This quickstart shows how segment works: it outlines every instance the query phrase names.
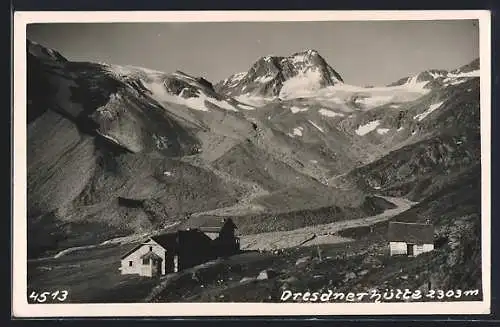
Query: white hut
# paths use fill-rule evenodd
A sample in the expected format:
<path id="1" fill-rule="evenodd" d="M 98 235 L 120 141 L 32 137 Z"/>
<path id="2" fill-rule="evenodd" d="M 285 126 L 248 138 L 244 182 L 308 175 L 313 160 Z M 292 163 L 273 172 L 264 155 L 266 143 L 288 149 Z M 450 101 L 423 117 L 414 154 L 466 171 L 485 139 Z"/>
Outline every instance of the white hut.
<path id="1" fill-rule="evenodd" d="M 434 231 L 433 225 L 429 224 L 398 222 L 390 222 L 388 230 L 388 238 L 390 251 L 390 255 L 401 255 L 416 256 L 422 253 L 432 251 L 434 248 L 434 243 L 433 239 Z"/>

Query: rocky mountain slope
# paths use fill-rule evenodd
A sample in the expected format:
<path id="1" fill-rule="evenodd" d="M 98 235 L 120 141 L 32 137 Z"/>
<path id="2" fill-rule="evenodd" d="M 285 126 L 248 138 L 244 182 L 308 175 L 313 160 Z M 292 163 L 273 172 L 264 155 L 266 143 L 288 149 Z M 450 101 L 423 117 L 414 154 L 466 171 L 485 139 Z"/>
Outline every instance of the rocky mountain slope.
<path id="1" fill-rule="evenodd" d="M 228 214 L 236 217 L 244 233 L 288 229 L 318 222 L 359 217 L 378 213 L 392 206 L 375 194 L 403 196 L 420 199 L 430 191 L 437 180 L 448 183 L 448 177 L 463 173 L 479 161 L 479 82 L 477 77 L 478 61 L 451 72 L 429 71 L 385 87 L 364 88 L 346 84 L 338 73 L 314 49 L 284 57 L 263 57 L 245 73 L 234 75 L 214 85 L 205 79 L 180 72 L 166 73 L 139 67 L 69 61 L 56 51 L 28 40 L 28 208 L 29 256 L 33 257 L 67 247 L 100 242 L 112 237 L 154 230 L 179 221 L 186 225 L 201 224 Z M 298 219 L 307 216 L 307 223 Z"/>
<path id="2" fill-rule="evenodd" d="M 467 171 L 473 166 L 480 163 L 481 151 L 479 93 L 479 80 L 474 78 L 459 84 L 436 90 L 420 100 L 418 104 L 413 104 L 397 114 L 388 110 L 381 114 L 375 108 L 371 114 L 370 120 L 380 123 L 363 137 L 369 138 L 369 142 L 376 142 L 393 151 L 362 167 L 354 169 L 345 176 L 333 179 L 338 183 L 353 182 L 364 190 L 370 189 L 375 192 L 409 197 L 414 200 L 420 200 L 426 189 L 437 184 L 443 179 L 453 178 L 454 175 Z M 385 133 L 379 133 L 382 127 Z M 394 119 L 397 115 L 400 119 Z"/>

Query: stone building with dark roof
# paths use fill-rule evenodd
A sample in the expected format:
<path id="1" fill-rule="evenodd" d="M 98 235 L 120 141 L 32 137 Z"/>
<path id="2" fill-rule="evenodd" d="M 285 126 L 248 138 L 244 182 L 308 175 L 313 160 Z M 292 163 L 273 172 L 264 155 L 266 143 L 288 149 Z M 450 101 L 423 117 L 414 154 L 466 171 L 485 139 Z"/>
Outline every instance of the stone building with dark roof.
<path id="1" fill-rule="evenodd" d="M 212 235 L 217 231 L 213 228 L 209 233 L 204 232 L 204 227 L 181 230 L 171 233 L 166 233 L 150 237 L 150 238 L 130 250 L 121 257 L 121 261 L 120 270 L 122 274 L 137 274 L 141 276 L 154 277 L 177 272 L 200 264 L 219 257 L 233 254 L 239 252 L 239 239 L 233 234 L 236 227 L 230 218 L 224 222 L 220 228 L 217 236 Z"/>

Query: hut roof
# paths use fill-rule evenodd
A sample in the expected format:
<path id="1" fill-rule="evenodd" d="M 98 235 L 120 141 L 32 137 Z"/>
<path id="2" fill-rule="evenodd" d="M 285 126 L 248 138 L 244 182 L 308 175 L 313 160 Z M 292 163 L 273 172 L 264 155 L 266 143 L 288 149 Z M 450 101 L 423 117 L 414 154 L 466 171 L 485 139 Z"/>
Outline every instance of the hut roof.
<path id="1" fill-rule="evenodd" d="M 210 238 L 206 235 L 198 228 L 191 228 L 193 229 L 180 230 L 170 233 L 165 233 L 153 236 L 148 239 L 154 241 L 161 246 L 166 250 L 175 252 L 179 250 L 179 247 L 188 245 L 193 244 L 209 244 Z M 141 247 L 146 244 L 147 241 L 136 246 L 121 256 L 121 260 L 125 258 L 135 251 Z"/>
<path id="2" fill-rule="evenodd" d="M 412 223 L 398 222 L 390 222 L 388 230 L 388 240 L 394 242 L 404 242 L 418 244 L 426 244 L 433 243 L 434 229 L 433 225 L 429 224 Z"/>
<path id="3" fill-rule="evenodd" d="M 210 226 L 202 226 L 198 228 L 200 231 L 208 233 L 219 233 L 221 228 L 222 227 Z"/>
<path id="4" fill-rule="evenodd" d="M 178 232 L 174 232 L 176 233 L 166 233 L 153 236 L 151 239 L 163 247 L 163 248 L 168 249 L 175 248 L 175 247 L 177 243 Z"/>
<path id="5" fill-rule="evenodd" d="M 121 256 L 121 260 L 125 258 L 135 251 L 143 246 L 147 241 L 152 240 L 154 241 L 166 249 L 171 249 L 175 248 L 177 241 L 177 232 L 173 233 L 166 233 L 150 237 L 146 241 L 139 244 L 131 249 Z"/>

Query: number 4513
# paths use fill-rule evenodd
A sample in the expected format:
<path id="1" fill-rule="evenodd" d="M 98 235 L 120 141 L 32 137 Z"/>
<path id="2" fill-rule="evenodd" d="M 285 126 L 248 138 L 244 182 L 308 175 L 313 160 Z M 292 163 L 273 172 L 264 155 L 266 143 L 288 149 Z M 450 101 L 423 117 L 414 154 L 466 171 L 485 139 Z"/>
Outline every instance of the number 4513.
<path id="1" fill-rule="evenodd" d="M 62 302 L 66 300 L 68 295 L 68 291 L 64 290 L 57 290 L 53 292 L 46 291 L 39 293 L 35 291 L 34 291 L 29 295 L 29 299 L 33 300 L 34 302 L 43 303 L 51 300 L 54 301 L 58 301 Z"/>

